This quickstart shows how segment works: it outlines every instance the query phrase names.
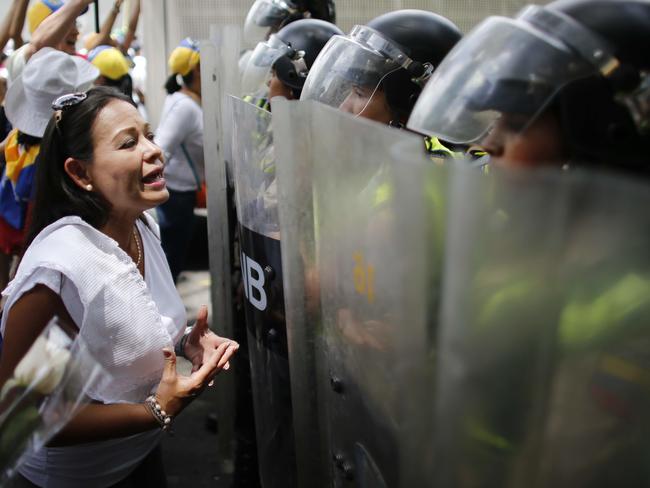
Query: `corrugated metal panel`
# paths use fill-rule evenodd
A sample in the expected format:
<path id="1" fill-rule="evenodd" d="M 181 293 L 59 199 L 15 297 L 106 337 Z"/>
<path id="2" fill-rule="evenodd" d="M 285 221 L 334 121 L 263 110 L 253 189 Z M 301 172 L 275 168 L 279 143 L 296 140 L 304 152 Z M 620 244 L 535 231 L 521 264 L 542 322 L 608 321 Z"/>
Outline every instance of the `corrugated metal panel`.
<path id="1" fill-rule="evenodd" d="M 366 22 L 382 13 L 397 9 L 414 8 L 433 11 L 452 19 L 465 33 L 488 15 L 512 15 L 529 2 L 524 0 L 337 0 L 338 25 L 347 32 L 354 24 Z M 167 0 L 174 13 L 175 32 L 171 32 L 173 44 L 187 34 L 199 38 L 208 38 L 209 24 L 242 24 L 252 1 L 232 0 Z"/>
<path id="2" fill-rule="evenodd" d="M 145 54 L 149 61 L 149 75 L 158 78 L 149 82 L 153 91 L 148 98 L 151 106 L 150 113 L 151 120 L 155 123 L 163 99 L 160 89 L 165 79 L 159 75 L 163 72 L 169 51 L 185 37 L 189 36 L 198 40 L 209 38 L 210 25 L 236 24 L 243 27 L 244 19 L 254 0 L 143 0 L 143 18 L 141 24 L 143 31 L 160 30 L 163 26 L 166 43 L 155 42 L 156 49 L 152 49 L 152 43 L 144 43 Z M 524 0 L 336 0 L 338 25 L 347 32 L 356 24 L 362 24 L 383 13 L 394 10 L 406 8 L 415 8 L 433 11 L 449 18 L 458 25 L 461 30 L 466 32 L 489 15 L 512 15 L 525 5 L 532 2 Z M 158 39 L 158 35 L 148 35 L 145 31 L 144 40 Z M 163 21 L 161 17 L 161 11 L 165 12 Z"/>

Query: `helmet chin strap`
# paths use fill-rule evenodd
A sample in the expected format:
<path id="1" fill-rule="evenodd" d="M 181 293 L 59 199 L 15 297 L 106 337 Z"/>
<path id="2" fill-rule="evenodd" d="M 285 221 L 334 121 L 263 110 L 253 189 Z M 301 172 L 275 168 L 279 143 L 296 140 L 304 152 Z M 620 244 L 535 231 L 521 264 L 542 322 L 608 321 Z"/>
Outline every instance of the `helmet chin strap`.
<path id="1" fill-rule="evenodd" d="M 359 113 L 354 116 L 359 118 L 368 107 L 374 96 L 385 79 L 387 77 L 391 74 L 398 71 L 403 68 L 400 65 L 382 76 L 382 78 L 378 82 L 363 108 Z"/>

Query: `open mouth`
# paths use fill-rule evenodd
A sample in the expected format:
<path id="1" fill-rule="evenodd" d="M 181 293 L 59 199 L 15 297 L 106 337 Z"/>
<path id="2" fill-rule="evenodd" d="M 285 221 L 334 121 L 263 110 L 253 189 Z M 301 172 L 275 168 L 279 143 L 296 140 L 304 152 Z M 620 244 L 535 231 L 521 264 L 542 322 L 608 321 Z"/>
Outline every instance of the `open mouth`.
<path id="1" fill-rule="evenodd" d="M 142 178 L 142 182 L 146 185 L 150 184 L 154 184 L 164 179 L 163 173 L 163 169 L 164 168 L 160 167 L 153 170 L 146 175 Z"/>

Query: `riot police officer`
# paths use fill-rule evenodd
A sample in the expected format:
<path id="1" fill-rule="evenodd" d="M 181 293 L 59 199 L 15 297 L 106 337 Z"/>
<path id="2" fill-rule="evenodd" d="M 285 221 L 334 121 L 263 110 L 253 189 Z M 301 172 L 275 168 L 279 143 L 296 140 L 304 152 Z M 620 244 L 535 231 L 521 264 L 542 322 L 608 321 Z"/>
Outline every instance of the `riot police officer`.
<path id="1" fill-rule="evenodd" d="M 267 41 L 258 43 L 249 61 L 243 76 L 242 86 L 245 92 L 254 93 L 265 87 L 269 88 L 268 99 L 280 95 L 290 99 L 298 99 L 310 69 L 318 55 L 331 37 L 335 35 L 343 35 L 342 31 L 333 24 L 322 20 L 312 19 L 302 19 L 283 27 L 277 34 L 272 34 Z"/>
<path id="2" fill-rule="evenodd" d="M 244 39 L 250 46 L 254 46 L 259 42 L 266 40 L 272 34 L 294 21 L 305 18 L 319 19 L 334 23 L 336 19 L 335 0 L 255 0 L 246 17 L 244 28 Z"/>
<path id="3" fill-rule="evenodd" d="M 336 36 L 330 41 L 314 64 L 303 90 L 301 100 L 315 100 L 341 109 L 352 114 L 396 127 L 404 127 L 414 105 L 427 81 L 444 57 L 461 38 L 461 32 L 450 20 L 431 12 L 416 10 L 400 10 L 384 14 L 363 25 L 356 25 L 347 36 Z M 433 152 L 440 151 L 445 155 L 451 155 L 450 151 L 435 139 L 427 140 L 427 149 Z"/>
<path id="4" fill-rule="evenodd" d="M 474 392 L 467 381 L 462 401 L 455 403 L 464 424 L 446 439 L 461 439 L 462 451 L 442 462 L 442 479 L 451 484 L 459 469 L 470 479 L 490 480 L 476 486 L 523 484 L 533 476 L 539 485 L 560 487 L 643 486 L 650 482 L 645 457 L 650 448 L 645 433 L 650 397 L 642 379 L 648 375 L 647 326 L 650 312 L 647 202 L 650 161 L 646 153 L 650 138 L 650 52 L 642 47 L 650 42 L 650 3 L 642 1 L 560 0 L 543 7 L 529 6 L 512 19 L 491 16 L 466 37 L 442 63 L 420 97 L 409 120 L 408 127 L 458 143 L 479 142 L 491 156 L 495 166 L 511 168 L 548 166 L 544 171 L 499 173 L 490 181 L 492 201 L 480 203 L 498 211 L 472 220 L 472 226 L 488 221 L 499 226 L 501 239 L 492 244 L 480 239 L 482 256 L 494 256 L 472 276 L 493 276 L 480 299 L 464 290 L 476 313 L 466 322 L 492 339 L 505 331 L 517 339 L 504 348 L 504 341 L 495 340 L 496 348 L 478 340 L 478 333 L 462 344 L 484 363 L 465 361 L 466 378 L 473 378 Z M 533 309 L 545 319 L 535 331 Z M 560 275 L 552 285 L 544 268 Z M 638 181 L 608 173 L 636 175 Z M 544 255 L 560 260 L 560 264 L 544 260 Z M 543 210 L 532 214 L 530 207 Z M 543 418 L 533 418 L 543 410 Z"/>
<path id="5" fill-rule="evenodd" d="M 488 18 L 463 40 L 438 69 L 419 100 L 408 122 L 409 128 L 459 143 L 479 142 L 498 162 L 508 165 L 538 165 L 543 163 L 600 166 L 615 165 L 629 170 L 647 172 L 649 168 L 647 152 L 650 142 L 650 76 L 650 51 L 640 48 L 650 43 L 650 4 L 640 1 L 568 0 L 555 2 L 545 8 L 531 7 L 522 11 L 514 21 L 497 17 Z"/>

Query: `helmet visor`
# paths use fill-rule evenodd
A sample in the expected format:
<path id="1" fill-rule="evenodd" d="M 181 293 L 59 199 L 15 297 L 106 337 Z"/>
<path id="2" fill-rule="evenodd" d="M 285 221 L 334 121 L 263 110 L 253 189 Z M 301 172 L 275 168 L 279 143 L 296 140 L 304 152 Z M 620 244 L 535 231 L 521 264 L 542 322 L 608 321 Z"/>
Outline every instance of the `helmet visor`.
<path id="1" fill-rule="evenodd" d="M 301 95 L 301 100 L 315 100 L 339 109 L 344 103 L 348 105 L 351 97 L 357 99 L 354 114 L 359 115 L 364 107 L 363 98 L 370 99 L 378 89 L 382 80 L 390 73 L 403 68 L 401 62 L 397 60 L 399 50 L 373 30 L 362 26 L 356 26 L 349 36 L 333 36 L 320 53 L 310 70 Z"/>
<path id="2" fill-rule="evenodd" d="M 607 47 L 594 45 L 598 42 L 578 25 L 556 13 L 538 8 L 533 11 L 526 11 L 516 20 L 499 17 L 489 17 L 458 44 L 436 70 L 417 102 L 407 124 L 410 129 L 457 143 L 469 143 L 481 140 L 503 114 L 516 115 L 520 121 L 519 130 L 523 131 L 548 105 L 561 88 L 572 81 L 592 75 L 602 70 L 612 59 L 607 53 Z M 535 21 L 535 12 L 540 12 L 558 23 L 554 26 Z M 592 59 L 587 59 L 581 49 L 600 51 L 600 66 Z M 578 46 L 571 46 L 561 40 L 568 32 Z M 553 29 L 560 30 L 559 35 Z"/>
<path id="3" fill-rule="evenodd" d="M 242 77 L 242 88 L 244 93 L 254 93 L 265 87 L 271 75 L 271 69 L 276 61 L 281 57 L 285 55 L 292 57 L 294 50 L 282 41 L 275 35 L 271 35 L 268 41 L 258 43 L 247 64 Z"/>
<path id="4" fill-rule="evenodd" d="M 267 39 L 268 35 L 276 30 L 281 25 L 284 20 L 294 9 L 291 3 L 283 0 L 256 0 L 247 15 L 244 26 L 244 39 L 250 45 L 254 45 Z"/>

